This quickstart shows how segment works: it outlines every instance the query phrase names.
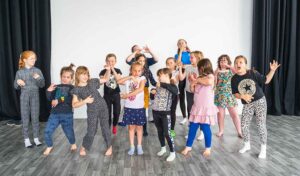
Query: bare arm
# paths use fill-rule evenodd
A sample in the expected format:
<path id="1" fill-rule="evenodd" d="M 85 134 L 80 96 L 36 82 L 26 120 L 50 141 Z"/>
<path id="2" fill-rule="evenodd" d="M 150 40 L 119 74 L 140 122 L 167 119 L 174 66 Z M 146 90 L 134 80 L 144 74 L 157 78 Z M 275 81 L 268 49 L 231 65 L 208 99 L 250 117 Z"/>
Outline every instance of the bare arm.
<path id="1" fill-rule="evenodd" d="M 124 85 L 124 83 L 128 80 L 133 79 L 133 77 L 131 76 L 127 76 L 119 79 L 117 79 L 117 83 L 123 85 Z"/>
<path id="2" fill-rule="evenodd" d="M 80 101 L 76 95 L 73 95 L 72 103 L 72 107 L 75 108 L 77 108 L 89 103 L 93 103 L 94 100 L 95 99 L 90 96 L 85 99 Z"/>
<path id="3" fill-rule="evenodd" d="M 115 80 L 117 80 L 121 79 L 121 75 L 117 73 L 115 69 L 112 67 L 111 69 L 115 78 Z"/>
<path id="4" fill-rule="evenodd" d="M 131 62 L 134 57 L 135 59 L 135 55 L 136 55 L 138 51 L 136 51 L 132 53 L 126 58 L 126 62 L 129 63 Z"/>
<path id="5" fill-rule="evenodd" d="M 179 70 L 179 80 L 181 81 L 185 79 L 186 77 L 186 71 L 184 74 L 182 68 L 182 63 L 180 63 Z"/>
<path id="6" fill-rule="evenodd" d="M 196 83 L 199 84 L 206 85 L 204 86 L 214 85 L 214 77 L 204 76 L 206 77 L 201 77 L 197 78 Z"/>
<path id="7" fill-rule="evenodd" d="M 280 65 L 277 61 L 273 60 L 272 64 L 271 62 L 270 65 L 270 70 L 268 74 L 266 76 L 266 80 L 265 84 L 268 84 L 272 79 L 277 69 Z"/>

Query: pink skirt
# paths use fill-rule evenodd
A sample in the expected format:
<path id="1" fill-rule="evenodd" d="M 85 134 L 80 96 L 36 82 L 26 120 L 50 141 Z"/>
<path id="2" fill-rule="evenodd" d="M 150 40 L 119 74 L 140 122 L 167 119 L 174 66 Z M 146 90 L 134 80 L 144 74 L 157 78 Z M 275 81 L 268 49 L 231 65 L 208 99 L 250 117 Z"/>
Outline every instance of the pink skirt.
<path id="1" fill-rule="evenodd" d="M 217 117 L 218 109 L 216 106 L 206 107 L 197 107 L 193 106 L 191 110 L 189 120 L 190 122 L 199 123 L 214 125 L 217 121 Z"/>

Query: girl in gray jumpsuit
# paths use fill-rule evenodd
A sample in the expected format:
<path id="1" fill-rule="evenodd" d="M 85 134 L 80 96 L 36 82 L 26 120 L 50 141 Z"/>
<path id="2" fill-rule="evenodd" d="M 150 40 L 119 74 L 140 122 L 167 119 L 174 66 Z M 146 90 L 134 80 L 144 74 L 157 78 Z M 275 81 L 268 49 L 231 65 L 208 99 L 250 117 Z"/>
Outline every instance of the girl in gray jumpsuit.
<path id="1" fill-rule="evenodd" d="M 40 109 L 39 100 L 39 88 L 45 87 L 45 81 L 42 73 L 39 68 L 34 67 L 37 58 L 35 53 L 32 51 L 25 51 L 21 53 L 19 64 L 19 69 L 16 74 L 14 85 L 15 89 L 21 89 L 20 100 L 21 116 L 22 120 L 23 132 L 25 147 L 29 148 L 33 147 L 29 139 L 29 127 L 30 115 L 31 118 L 33 129 L 34 142 L 37 146 L 42 145 L 38 138 L 39 134 L 39 107 Z"/>
<path id="2" fill-rule="evenodd" d="M 111 137 L 111 132 L 109 126 L 109 116 L 107 106 L 105 100 L 101 96 L 98 90 L 100 88 L 100 84 L 104 83 L 107 80 L 105 79 L 94 78 L 90 79 L 88 68 L 84 66 L 80 66 L 76 69 L 75 78 L 75 88 L 71 92 L 73 95 L 73 100 L 72 104 L 74 108 L 80 107 L 85 104 L 87 105 L 87 132 L 83 139 L 82 146 L 80 150 L 80 155 L 85 157 L 86 153 L 85 149 L 90 150 L 92 144 L 98 127 L 98 123 L 100 122 L 101 132 L 102 130 L 102 135 L 106 144 L 107 150 L 105 154 L 108 156 L 112 154 Z M 106 68 L 110 73 L 110 68 Z"/>

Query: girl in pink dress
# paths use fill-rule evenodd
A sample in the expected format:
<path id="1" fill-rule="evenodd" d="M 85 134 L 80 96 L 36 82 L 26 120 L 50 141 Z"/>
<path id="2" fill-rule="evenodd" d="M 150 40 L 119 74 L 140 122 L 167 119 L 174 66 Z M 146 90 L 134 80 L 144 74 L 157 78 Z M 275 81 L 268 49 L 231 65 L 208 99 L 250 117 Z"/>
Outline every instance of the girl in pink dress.
<path id="1" fill-rule="evenodd" d="M 181 153 L 186 156 L 192 149 L 192 145 L 196 135 L 197 131 L 200 127 L 204 134 L 205 142 L 205 149 L 204 154 L 203 152 L 204 157 L 209 157 L 211 153 L 211 146 L 212 136 L 211 132 L 210 125 L 214 125 L 216 121 L 216 116 L 218 112 L 218 108 L 214 105 L 214 77 L 213 72 L 212 65 L 209 59 L 203 59 L 198 62 L 197 66 L 199 71 L 199 78 L 193 78 L 193 81 L 191 85 L 191 89 L 194 93 L 194 103 L 192 107 L 189 119 L 190 122 L 188 138 L 187 140 L 185 149 Z"/>

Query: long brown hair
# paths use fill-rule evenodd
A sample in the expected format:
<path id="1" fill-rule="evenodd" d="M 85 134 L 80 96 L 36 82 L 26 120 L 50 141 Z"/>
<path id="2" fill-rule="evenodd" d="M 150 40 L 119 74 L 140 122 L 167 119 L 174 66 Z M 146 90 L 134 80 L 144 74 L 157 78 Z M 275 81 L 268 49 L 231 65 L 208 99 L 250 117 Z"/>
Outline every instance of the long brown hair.
<path id="1" fill-rule="evenodd" d="M 25 50 L 27 51 L 23 51 L 20 55 L 19 62 L 19 69 L 21 69 L 25 67 L 25 61 L 23 61 L 29 58 L 29 57 L 33 55 L 35 58 L 36 60 L 37 58 L 36 54 L 32 51 L 30 50 Z"/>
<path id="2" fill-rule="evenodd" d="M 208 58 L 204 58 L 200 60 L 197 65 L 199 73 L 200 78 L 201 77 L 206 76 L 210 74 L 213 74 L 213 70 L 211 62 Z"/>
<path id="3" fill-rule="evenodd" d="M 186 43 L 186 51 L 189 52 L 190 52 L 190 49 L 187 45 L 187 41 L 184 39 L 179 39 L 177 42 L 177 43 L 182 40 L 183 41 Z M 177 54 L 179 54 L 180 50 L 180 48 L 177 49 Z"/>
<path id="4" fill-rule="evenodd" d="M 218 68 L 221 69 L 220 63 L 223 58 L 225 58 L 230 66 L 232 63 L 229 56 L 226 54 L 222 54 L 224 55 L 219 56 L 217 63 L 218 64 Z"/>
<path id="5" fill-rule="evenodd" d="M 90 79 L 90 76 L 88 68 L 85 66 L 80 66 L 76 69 L 75 76 L 75 86 L 78 86 L 79 82 L 80 82 L 79 77 L 81 74 L 87 74 Z"/>

